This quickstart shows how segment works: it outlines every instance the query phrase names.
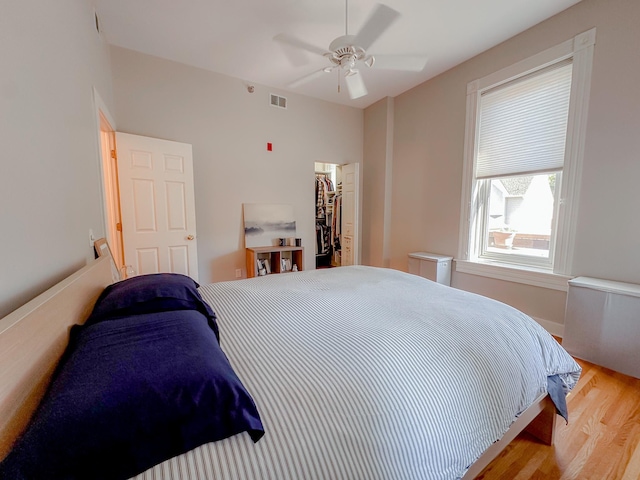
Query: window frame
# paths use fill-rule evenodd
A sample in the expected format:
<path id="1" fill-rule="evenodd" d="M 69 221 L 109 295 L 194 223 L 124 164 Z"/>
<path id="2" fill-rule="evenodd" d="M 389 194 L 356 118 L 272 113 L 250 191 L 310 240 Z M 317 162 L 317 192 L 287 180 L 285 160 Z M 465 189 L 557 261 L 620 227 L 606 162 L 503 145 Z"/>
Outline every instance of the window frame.
<path id="1" fill-rule="evenodd" d="M 456 267 L 457 271 L 561 290 L 567 290 L 566 281 L 571 275 L 573 258 L 571 254 L 575 241 L 580 181 L 584 148 L 594 48 L 597 30 L 593 28 L 538 54 L 468 84 L 467 91 L 463 180 L 460 224 L 460 237 Z M 553 263 L 551 268 L 528 263 L 524 264 L 479 257 L 477 249 L 481 242 L 479 224 L 483 210 L 477 204 L 479 183 L 475 177 L 480 97 L 483 92 L 569 58 L 572 58 L 573 68 L 566 142 L 560 194 L 557 209 L 555 246 L 550 255 Z"/>

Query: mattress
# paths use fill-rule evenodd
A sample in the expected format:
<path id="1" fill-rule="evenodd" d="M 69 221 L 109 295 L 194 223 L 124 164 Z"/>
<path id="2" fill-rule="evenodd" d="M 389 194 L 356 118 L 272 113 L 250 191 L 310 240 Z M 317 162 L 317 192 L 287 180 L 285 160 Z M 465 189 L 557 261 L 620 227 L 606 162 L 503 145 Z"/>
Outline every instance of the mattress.
<path id="1" fill-rule="evenodd" d="M 565 390 L 571 390 L 580 376 L 580 367 L 544 329 L 523 313 L 499 302 L 395 270 L 358 266 L 283 274 L 201 286 L 200 293 L 217 314 L 222 349 L 257 405 L 266 433 L 255 445 L 246 433 L 217 442 L 209 443 L 167 461 L 135 477 L 139 479 L 212 479 L 235 480 L 279 479 L 458 479 L 492 443 L 500 438 L 519 415 L 547 389 L 547 377 L 557 374 Z"/>

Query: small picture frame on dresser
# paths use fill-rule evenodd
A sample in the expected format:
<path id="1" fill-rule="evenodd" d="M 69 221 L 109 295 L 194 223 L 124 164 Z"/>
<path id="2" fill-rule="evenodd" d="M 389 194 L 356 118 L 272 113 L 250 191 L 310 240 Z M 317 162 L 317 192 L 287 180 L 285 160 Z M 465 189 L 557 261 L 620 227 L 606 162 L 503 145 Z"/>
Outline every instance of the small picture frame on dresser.
<path id="1" fill-rule="evenodd" d="M 113 281 L 116 282 L 127 278 L 122 276 L 116 264 L 112 254 L 109 246 L 105 238 L 100 238 L 94 241 L 94 246 L 95 258 L 99 258 L 105 256 L 110 257 L 110 261 Z"/>

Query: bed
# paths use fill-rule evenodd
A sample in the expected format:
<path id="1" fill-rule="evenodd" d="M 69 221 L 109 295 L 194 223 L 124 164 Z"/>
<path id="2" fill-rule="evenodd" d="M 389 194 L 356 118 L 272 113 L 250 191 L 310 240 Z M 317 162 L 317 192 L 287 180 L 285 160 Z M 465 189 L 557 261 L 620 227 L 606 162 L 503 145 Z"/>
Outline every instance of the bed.
<path id="1" fill-rule="evenodd" d="M 131 359 L 136 366 L 123 373 L 129 353 L 101 356 L 95 342 L 107 336 L 103 329 L 126 323 L 128 330 L 148 322 L 156 342 L 171 341 L 176 323 L 197 325 L 198 333 L 180 333 L 174 347 L 162 351 L 177 355 L 178 345 L 189 344 L 184 355 L 196 358 L 196 366 L 208 362 L 208 353 L 198 358 L 192 339 L 204 335 L 225 369 L 225 378 L 232 378 L 232 407 L 217 405 L 184 422 L 196 427 L 209 419 L 211 410 L 232 412 L 234 427 L 211 426 L 218 437 L 200 431 L 178 446 L 155 455 L 178 433 L 175 419 L 161 421 L 163 430 L 151 437 L 138 436 L 138 423 L 153 422 L 150 397 L 127 397 L 131 392 L 151 389 L 127 387 L 114 415 L 101 428 L 86 428 L 97 456 L 81 475 L 61 474 L 62 478 L 211 479 L 472 479 L 524 428 L 551 445 L 558 410 L 566 416 L 564 396 L 577 382 L 581 368 L 546 331 L 524 314 L 501 303 L 395 270 L 359 266 L 301 272 L 199 286 L 195 300 L 166 301 L 148 297 L 154 311 L 131 309 L 114 314 L 114 307 L 103 300 L 106 293 L 136 278 L 112 285 L 108 265 L 102 257 L 36 300 L 37 306 L 26 306 L 0 321 L 0 458 L 7 456 L 0 469 L 34 458 L 33 434 L 55 393 L 58 403 L 78 403 L 57 387 L 72 363 L 84 389 L 102 381 L 104 374 L 88 374 L 103 360 L 121 375 L 148 374 L 166 362 L 173 381 L 185 382 L 192 369 L 164 353 L 152 361 Z M 80 437 L 69 440 L 87 422 L 70 407 L 76 426 L 63 435 L 66 425 L 53 424 L 59 438 L 44 445 L 60 444 L 60 451 L 47 447 L 48 463 L 66 455 L 72 445 L 85 442 Z M 104 404 L 115 403 L 113 390 L 100 391 L 87 407 L 91 414 L 104 415 Z M 114 444 L 101 435 L 119 422 L 134 429 Z M 69 349 L 91 351 L 88 361 L 78 363 Z M 35 409 L 61 355 L 62 359 L 40 407 Z M 67 352 L 63 355 L 71 326 L 86 322 L 86 326 L 73 327 Z M 137 283 L 157 284 L 148 276 Z M 128 468 L 107 470 L 121 463 Z M 142 454 L 141 463 L 130 457 Z"/>

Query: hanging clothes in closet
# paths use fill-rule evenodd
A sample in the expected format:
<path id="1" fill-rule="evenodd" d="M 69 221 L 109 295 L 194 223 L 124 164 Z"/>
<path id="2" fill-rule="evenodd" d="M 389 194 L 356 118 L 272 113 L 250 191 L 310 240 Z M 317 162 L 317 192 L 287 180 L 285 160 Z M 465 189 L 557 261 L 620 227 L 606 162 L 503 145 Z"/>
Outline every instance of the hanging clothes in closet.
<path id="1" fill-rule="evenodd" d="M 326 215 L 330 201 L 329 197 L 330 193 L 335 193 L 335 189 L 332 180 L 324 174 L 316 174 L 316 196 L 317 218 L 320 218 Z"/>
<path id="2" fill-rule="evenodd" d="M 316 267 L 320 267 L 331 266 L 332 247 L 334 240 L 332 232 L 333 212 L 333 198 L 335 194 L 335 188 L 331 179 L 324 174 L 316 174 Z"/>

